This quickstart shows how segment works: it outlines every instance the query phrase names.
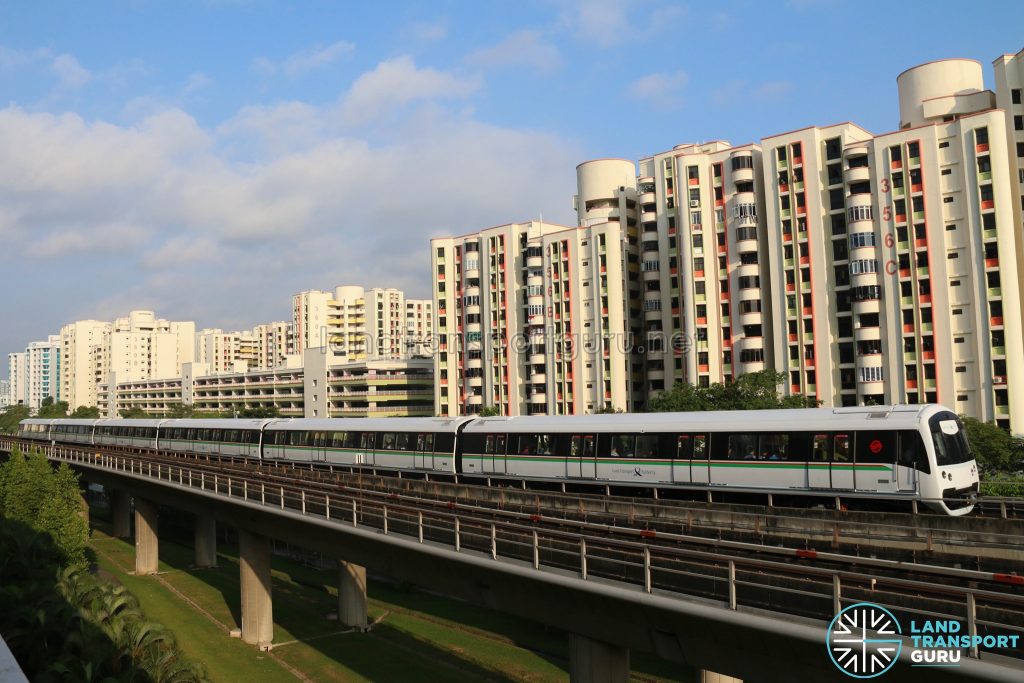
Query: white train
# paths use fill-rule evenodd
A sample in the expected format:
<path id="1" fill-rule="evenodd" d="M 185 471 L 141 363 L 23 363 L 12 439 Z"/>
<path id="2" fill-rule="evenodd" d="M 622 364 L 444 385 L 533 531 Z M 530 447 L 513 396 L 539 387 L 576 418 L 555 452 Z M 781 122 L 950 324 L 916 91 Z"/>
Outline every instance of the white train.
<path id="1" fill-rule="evenodd" d="M 57 443 L 73 443 L 178 452 L 206 453 L 263 460 L 373 467 L 469 477 L 696 489 L 731 490 L 816 495 L 852 494 L 917 500 L 949 515 L 967 514 L 973 507 L 979 484 L 977 467 L 960 420 L 954 413 L 939 404 L 757 411 L 471 418 L 175 420 L 25 420 L 20 424 L 19 436 Z"/>

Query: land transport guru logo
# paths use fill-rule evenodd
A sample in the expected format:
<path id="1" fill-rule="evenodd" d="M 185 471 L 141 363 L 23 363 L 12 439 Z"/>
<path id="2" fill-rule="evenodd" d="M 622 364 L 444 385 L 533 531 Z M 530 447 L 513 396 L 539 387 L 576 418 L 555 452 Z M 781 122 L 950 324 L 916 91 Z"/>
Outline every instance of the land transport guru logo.
<path id="1" fill-rule="evenodd" d="M 828 627 L 826 644 L 829 656 L 837 668 L 850 677 L 862 679 L 878 677 L 890 670 L 898 660 L 904 644 L 903 631 L 898 620 L 888 609 L 872 603 L 858 603 L 845 608 L 836 615 Z M 1018 645 L 1019 635 L 973 635 L 962 633 L 962 623 L 955 620 L 911 620 L 909 633 L 911 667 L 959 667 L 964 650 L 981 646 L 991 649 L 1015 649 Z"/>

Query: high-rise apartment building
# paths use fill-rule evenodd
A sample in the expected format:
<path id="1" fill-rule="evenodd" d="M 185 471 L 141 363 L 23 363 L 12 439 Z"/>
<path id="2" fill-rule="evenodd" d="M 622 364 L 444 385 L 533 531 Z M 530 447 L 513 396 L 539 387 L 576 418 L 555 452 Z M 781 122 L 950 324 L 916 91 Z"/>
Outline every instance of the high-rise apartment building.
<path id="1" fill-rule="evenodd" d="M 106 347 L 112 327 L 111 323 L 94 320 L 75 321 L 65 326 L 60 331 L 62 368 L 62 399 L 68 402 L 71 412 L 80 406 L 95 406 L 97 401 L 96 387 L 97 383 L 96 368 L 101 363 L 101 359 L 106 353 Z"/>
<path id="2" fill-rule="evenodd" d="M 618 219 L 635 213 L 623 192 L 613 220 L 607 214 L 588 225 L 575 228 L 539 222 L 503 225 L 455 238 L 440 238 L 430 241 L 435 284 L 436 404 L 440 415 L 472 414 L 491 406 L 506 415 L 583 413 L 608 408 L 625 409 L 631 407 L 630 382 L 633 335 L 629 323 L 632 315 L 626 290 L 630 281 L 639 282 L 637 262 L 628 256 L 626 229 Z M 591 172 L 596 177 L 608 176 L 608 167 Z"/>
<path id="3" fill-rule="evenodd" d="M 35 410 L 40 408 L 44 399 L 52 398 L 54 402 L 62 400 L 61 391 L 61 341 L 59 335 L 51 335 L 44 341 L 31 342 L 26 348 L 25 355 L 25 365 L 26 405 Z"/>
<path id="4" fill-rule="evenodd" d="M 678 380 L 706 385 L 770 367 L 785 373 L 784 391 L 811 395 L 828 405 L 942 402 L 965 414 L 1024 431 L 1024 352 L 1021 273 L 1024 261 L 1024 52 L 995 60 L 996 93 L 984 89 L 981 65 L 969 60 L 945 60 L 911 68 L 898 77 L 899 129 L 876 135 L 852 123 L 800 129 L 736 147 L 722 141 L 680 146 L 638 162 L 599 159 L 578 166 L 578 227 L 570 240 L 559 226 L 505 226 L 431 243 L 439 340 L 436 402 L 443 415 L 477 411 L 488 404 L 507 414 L 584 412 L 609 406 L 636 409 Z M 632 339 L 623 358 L 584 360 L 584 373 L 604 360 L 613 377 L 584 376 L 574 366 L 572 392 L 562 383 L 569 373 L 552 358 L 552 329 Z M 606 322 L 595 319 L 593 230 L 604 231 L 620 254 L 597 265 L 615 291 L 596 307 L 620 315 Z M 516 334 L 525 338 L 521 360 L 505 357 Z M 589 394 L 602 381 L 606 391 Z"/>
<path id="5" fill-rule="evenodd" d="M 8 353 L 8 405 L 27 405 L 27 354 L 23 352 Z"/>
<path id="6" fill-rule="evenodd" d="M 299 293 L 293 297 L 293 326 L 295 337 L 295 354 L 301 354 L 305 349 L 329 346 L 336 357 L 350 363 L 370 359 L 406 359 L 416 354 L 416 340 L 408 338 L 410 331 L 419 333 L 430 330 L 432 301 L 405 299 L 404 292 L 393 288 L 377 288 L 367 289 L 357 286 L 338 286 L 333 293 L 314 290 Z M 427 335 L 423 334 L 418 337 L 422 356 L 422 346 Z"/>
<path id="7" fill-rule="evenodd" d="M 253 335 L 257 341 L 257 368 L 264 369 L 271 369 L 276 368 L 284 364 L 287 356 L 295 354 L 294 337 L 292 323 L 283 321 L 271 322 L 273 323 L 260 324 L 253 328 Z"/>

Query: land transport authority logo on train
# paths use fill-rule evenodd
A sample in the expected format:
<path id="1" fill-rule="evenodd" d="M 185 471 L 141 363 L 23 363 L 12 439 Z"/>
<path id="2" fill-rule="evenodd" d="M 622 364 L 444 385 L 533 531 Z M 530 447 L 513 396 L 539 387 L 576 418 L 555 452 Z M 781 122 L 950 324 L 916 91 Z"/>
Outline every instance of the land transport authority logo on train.
<path id="1" fill-rule="evenodd" d="M 826 641 L 830 658 L 842 672 L 854 678 L 873 678 L 884 673 L 894 666 L 902 649 L 901 628 L 896 618 L 885 608 L 869 603 L 859 603 L 841 610 L 830 623 Z"/>

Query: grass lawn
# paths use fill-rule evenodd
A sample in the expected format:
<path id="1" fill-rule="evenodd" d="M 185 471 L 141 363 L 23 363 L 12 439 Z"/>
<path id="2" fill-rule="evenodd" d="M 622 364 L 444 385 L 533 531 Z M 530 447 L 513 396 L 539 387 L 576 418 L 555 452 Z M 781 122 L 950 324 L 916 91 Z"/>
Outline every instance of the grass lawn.
<path id="1" fill-rule="evenodd" d="M 274 634 L 274 648 L 267 654 L 228 636 L 228 630 L 240 627 L 240 596 L 237 548 L 219 543 L 217 569 L 194 569 L 192 548 L 173 541 L 180 534 L 160 532 L 160 574 L 156 577 L 137 577 L 128 573 L 134 570 L 134 546 L 129 542 L 109 537 L 109 525 L 94 519 L 93 544 L 101 567 L 135 594 L 147 616 L 173 630 L 184 653 L 205 665 L 213 682 L 258 681 L 564 681 L 568 679 L 568 639 L 565 633 L 522 619 L 421 592 L 369 581 L 369 618 L 374 624 L 368 633 L 349 632 L 327 616 L 337 610 L 337 571 L 315 569 L 279 556 L 272 557 Z M 631 660 L 635 676 L 644 680 L 671 680 L 683 672 L 672 664 L 633 653 Z"/>

